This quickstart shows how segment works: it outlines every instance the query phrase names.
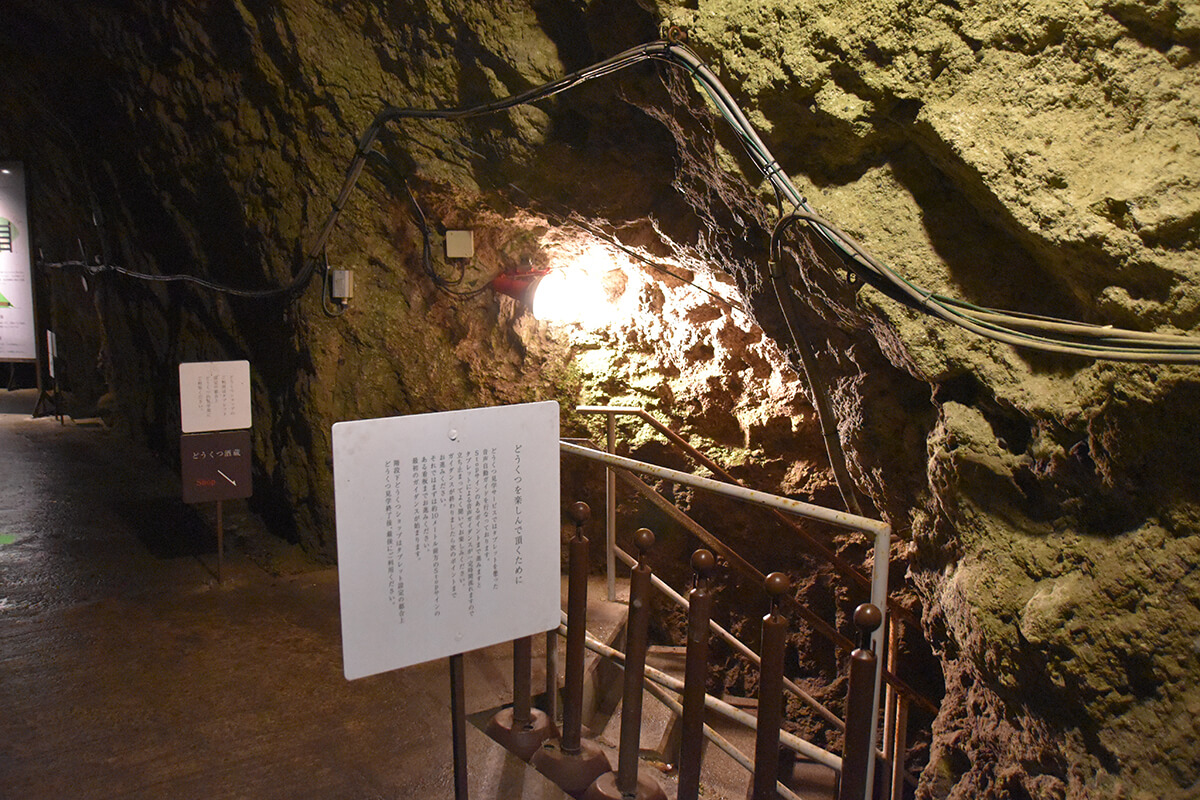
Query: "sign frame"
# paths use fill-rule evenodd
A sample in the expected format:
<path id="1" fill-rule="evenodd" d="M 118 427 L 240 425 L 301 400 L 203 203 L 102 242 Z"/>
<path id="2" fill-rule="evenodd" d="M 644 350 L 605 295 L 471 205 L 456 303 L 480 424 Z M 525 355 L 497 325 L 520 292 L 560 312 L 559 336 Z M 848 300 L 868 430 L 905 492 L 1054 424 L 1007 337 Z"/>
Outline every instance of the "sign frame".
<path id="1" fill-rule="evenodd" d="M 555 629 L 560 619 L 559 404 L 554 401 L 335 423 L 332 429 L 344 672 L 348 681 Z"/>
<path id="2" fill-rule="evenodd" d="M 181 438 L 181 481 L 183 503 L 196 503 L 249 498 L 252 494 L 252 452 L 250 430 L 239 430 L 183 434 Z"/>

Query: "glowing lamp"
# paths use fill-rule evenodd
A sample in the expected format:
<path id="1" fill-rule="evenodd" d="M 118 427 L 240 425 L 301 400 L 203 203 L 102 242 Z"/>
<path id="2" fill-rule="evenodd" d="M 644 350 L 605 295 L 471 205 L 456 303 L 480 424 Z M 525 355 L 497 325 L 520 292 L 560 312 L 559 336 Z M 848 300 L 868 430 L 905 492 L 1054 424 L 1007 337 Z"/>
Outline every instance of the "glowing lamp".
<path id="1" fill-rule="evenodd" d="M 566 266 L 543 270 L 503 273 L 493 280 L 491 286 L 495 291 L 508 295 L 529 308 L 535 318 L 544 322 L 578 324 L 588 328 L 599 328 L 611 323 L 614 312 L 613 303 L 624 290 L 624 276 L 607 252 L 600 247 L 594 247 L 572 255 Z"/>
<path id="2" fill-rule="evenodd" d="M 532 309 L 538 283 L 550 271 L 542 270 L 519 273 L 503 273 L 497 276 L 491 281 L 490 286 L 496 292 L 511 297 L 523 305 Z"/>
<path id="3" fill-rule="evenodd" d="M 511 297 L 526 306 L 539 321 L 554 322 L 586 322 L 605 304 L 594 278 L 582 270 L 561 269 L 523 273 L 505 273 L 498 276 L 490 283 L 493 290 Z"/>

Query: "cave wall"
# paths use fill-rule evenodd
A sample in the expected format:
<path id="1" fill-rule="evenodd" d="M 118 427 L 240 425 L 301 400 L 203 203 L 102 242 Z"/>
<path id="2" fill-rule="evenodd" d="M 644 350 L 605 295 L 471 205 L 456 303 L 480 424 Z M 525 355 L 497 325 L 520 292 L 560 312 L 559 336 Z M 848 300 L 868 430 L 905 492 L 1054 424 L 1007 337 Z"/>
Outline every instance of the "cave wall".
<path id="1" fill-rule="evenodd" d="M 287 283 L 328 212 L 360 134 L 380 105 L 465 106 L 522 90 L 677 27 L 725 81 L 812 205 L 919 284 L 978 303 L 1149 330 L 1194 330 L 1198 318 L 1200 10 L 1175 0 L 1005 3 L 580 0 L 504 2 L 313 0 L 171 3 L 146 0 L 76 4 L 12 0 L 3 34 L 1 154 L 30 164 L 34 234 L 47 261 L 86 257 L 154 274 L 187 273 L 246 288 Z M 85 404 L 171 458 L 178 428 L 175 367 L 179 360 L 249 358 L 254 366 L 256 506 L 285 535 L 330 558 L 334 550 L 328 431 L 332 421 L 544 398 L 645 402 L 704 443 L 725 449 L 758 484 L 837 503 L 816 442 L 814 415 L 783 359 L 795 359 L 763 270 L 775 202 L 719 121 L 680 73 L 644 66 L 540 104 L 473 121 L 407 124 L 388 133 L 349 202 L 327 247 L 330 264 L 355 268 L 359 293 L 346 316 L 327 318 L 314 283 L 296 303 L 224 296 L 187 285 L 94 275 L 85 286 L 55 273 L 55 319 L 78 321 L 67 365 Z M 1199 795 L 1200 653 L 1200 491 L 1191 444 L 1200 425 L 1196 368 L 1128 365 L 1044 355 L 990 342 L 916 314 L 850 282 L 825 259 L 789 258 L 786 266 L 805 307 L 803 331 L 826 378 L 853 475 L 866 504 L 892 523 L 947 684 L 920 797 L 1193 797 Z M 480 266 L 521 268 L 542 263 L 546 237 L 572 230 L 570 214 L 596 222 L 639 251 L 726 276 L 762 333 L 705 330 L 691 337 L 650 325 L 589 344 L 561 340 L 505 298 L 440 294 L 425 273 L 405 180 L 431 220 L 478 230 Z M 743 346 L 714 371 L 722 337 L 757 337 L 784 354 L 756 369 Z M 788 387 L 765 413 L 759 401 L 771 380 Z M 595 431 L 568 414 L 567 433 Z M 730 379 L 750 365 L 750 385 Z"/>

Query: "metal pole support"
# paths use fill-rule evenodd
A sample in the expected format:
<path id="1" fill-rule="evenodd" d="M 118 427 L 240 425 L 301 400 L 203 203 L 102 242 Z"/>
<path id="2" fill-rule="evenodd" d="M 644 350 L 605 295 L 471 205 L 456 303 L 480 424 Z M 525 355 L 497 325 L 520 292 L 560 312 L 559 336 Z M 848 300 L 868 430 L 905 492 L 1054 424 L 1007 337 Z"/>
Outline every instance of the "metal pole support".
<path id="1" fill-rule="evenodd" d="M 654 534 L 643 527 L 635 533 L 634 540 L 639 553 L 639 560 L 632 573 L 630 585 L 630 600 L 624 673 L 620 742 L 617 771 L 603 774 L 589 787 L 584 800 L 667 800 L 662 787 L 648 775 L 638 771 L 645 662 L 648 646 L 649 608 L 652 571 L 645 559 L 646 553 L 654 545 Z"/>
<path id="2" fill-rule="evenodd" d="M 535 768 L 569 794 L 577 796 L 586 790 L 598 777 L 611 769 L 607 756 L 595 743 L 582 738 L 582 706 L 583 702 L 587 605 L 588 552 L 589 543 L 583 532 L 583 526 L 590 518 L 590 509 L 586 503 L 576 501 L 568 511 L 576 526 L 576 534 L 569 543 L 567 635 L 563 709 L 562 741 L 557 745 L 549 741 L 534 753 L 531 762 Z"/>
<path id="3" fill-rule="evenodd" d="M 770 612 L 763 618 L 757 725 L 752 800 L 778 800 L 777 786 L 779 767 L 779 736 L 782 723 L 783 701 L 783 665 L 788 623 L 785 617 L 778 613 L 778 604 L 791 585 L 787 576 L 779 572 L 772 572 L 763 582 L 770 600 Z"/>
<path id="4" fill-rule="evenodd" d="M 532 637 L 522 637 L 513 641 L 513 666 L 514 700 L 512 707 L 497 712 L 488 723 L 485 733 L 523 760 L 528 761 L 547 739 L 553 735 L 554 731 L 547 714 L 539 709 L 531 708 L 531 682 Z"/>
<path id="5" fill-rule="evenodd" d="M 715 565 L 715 558 L 709 550 L 701 549 L 694 552 L 691 562 L 694 572 L 694 587 L 689 594 L 689 616 L 682 710 L 682 725 L 678 780 L 677 800 L 698 800 L 704 733 L 704 713 L 708 666 L 709 624 L 711 616 L 712 594 L 709 588 L 708 580 Z"/>
<path id="6" fill-rule="evenodd" d="M 860 646 L 851 653 L 849 683 L 846 713 L 845 751 L 838 800 L 870 800 L 870 756 L 874 748 L 873 735 L 874 729 L 873 720 L 876 683 L 876 655 L 869 647 L 869 638 L 882 622 L 882 614 L 878 606 L 866 602 L 855 609 L 854 621 L 860 632 Z"/>

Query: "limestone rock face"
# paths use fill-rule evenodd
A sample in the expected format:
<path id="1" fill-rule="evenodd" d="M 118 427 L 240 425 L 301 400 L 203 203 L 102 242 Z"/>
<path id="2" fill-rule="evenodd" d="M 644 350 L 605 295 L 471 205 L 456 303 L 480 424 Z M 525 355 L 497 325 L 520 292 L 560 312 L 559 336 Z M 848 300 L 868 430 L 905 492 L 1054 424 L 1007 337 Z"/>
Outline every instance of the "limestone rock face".
<path id="1" fill-rule="evenodd" d="M 158 275 L 193 275 L 241 289 L 284 285 L 300 274 L 365 128 L 382 106 L 469 107 L 523 91 L 677 27 L 726 84 L 812 205 L 917 285 L 978 304 L 1149 331 L 1192 332 L 1200 321 L 1200 8 L 1181 0 L 983 2 L 778 0 L 325 0 L 96 4 L 10 0 L 0 40 L 5 57 L 0 152 L 30 164 L 38 242 L 46 261 L 86 260 Z M 409 121 L 386 128 L 317 263 L 356 270 L 357 297 L 341 317 L 320 295 L 320 273 L 293 298 L 218 294 L 197 285 L 92 273 L 85 287 L 57 272 L 54 308 L 79 333 L 66 365 L 116 422 L 170 454 L 179 425 L 173 374 L 178 361 L 249 357 L 254 368 L 256 505 L 286 535 L 331 558 L 334 551 L 329 432 L 332 421 L 535 399 L 643 404 L 725 457 L 754 485 L 837 505 L 808 389 L 765 271 L 776 201 L 720 120 L 679 69 L 643 65 L 533 105 L 461 121 Z M 929 798 L 1184 798 L 1200 796 L 1200 481 L 1193 444 L 1200 425 L 1199 368 L 1134 365 L 1046 354 L 996 343 L 901 307 L 790 237 L 783 266 L 802 304 L 798 333 L 810 346 L 863 504 L 889 521 L 904 540 L 894 556 L 919 604 L 946 686 L 917 796 Z M 628 282 L 632 316 L 592 332 L 564 335 L 482 288 L 498 272 L 553 267 L 558 254 L 598 243 L 629 259 L 606 238 L 681 275 Z M 423 258 L 422 218 L 436 251 L 443 229 L 475 229 L 477 256 L 469 265 Z M 597 434 L 596 422 L 567 413 L 564 433 Z M 725 298 L 708 303 L 686 280 Z M 632 432 L 634 452 L 655 453 Z"/>
<path id="2" fill-rule="evenodd" d="M 872 364 L 860 373 L 844 354 L 826 354 L 843 382 L 894 383 L 909 389 L 835 393 L 854 464 L 876 503 L 901 528 L 911 524 L 912 572 L 927 604 L 926 623 L 943 656 L 948 691 L 919 795 L 962 797 L 1192 797 L 1200 790 L 1196 745 L 1197 591 L 1195 572 L 1197 480 L 1186 432 L 1196 426 L 1196 369 L 1118 365 L 1050 357 L 991 343 L 918 317 L 866 290 L 853 298 L 835 286 L 825 296 L 840 317 L 857 320 L 856 347 L 871 333 L 890 364 L 929 384 L 937 421 L 923 429 L 923 449 L 871 428 L 868 417 L 913 392 L 908 381 Z M 817 206 L 917 284 L 978 303 L 1150 330 L 1193 330 L 1197 297 L 1197 125 L 1197 9 L 1169 4 L 914 4 L 714 3 L 659 8 L 749 101 L 786 168 Z M 903 484 L 897 473 L 923 473 L 926 485 Z M 902 413 L 917 428 L 930 418 Z M 848 433 L 846 419 L 868 423 Z"/>

